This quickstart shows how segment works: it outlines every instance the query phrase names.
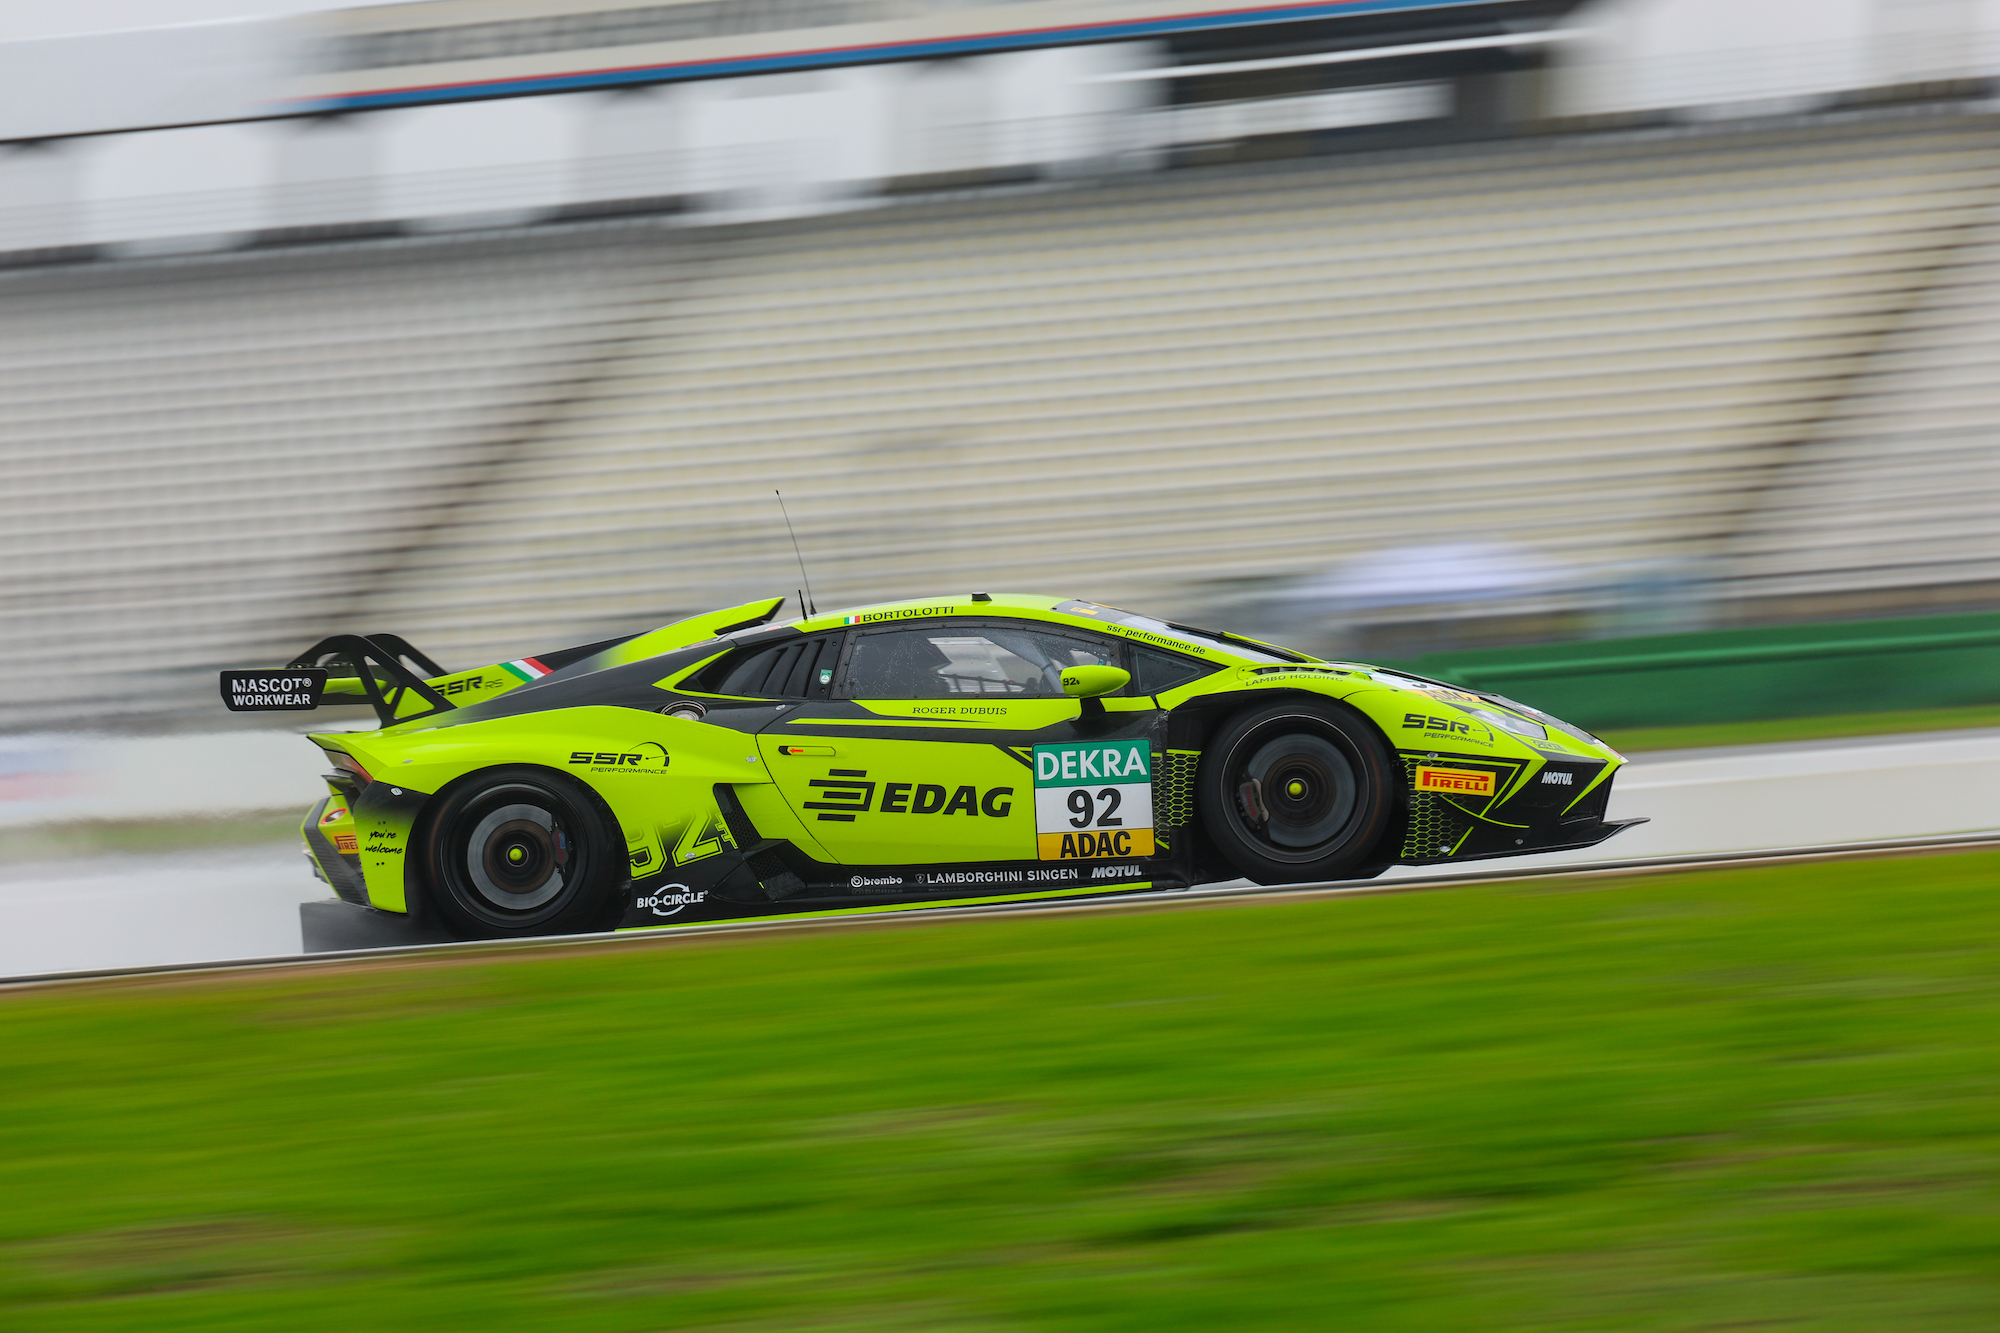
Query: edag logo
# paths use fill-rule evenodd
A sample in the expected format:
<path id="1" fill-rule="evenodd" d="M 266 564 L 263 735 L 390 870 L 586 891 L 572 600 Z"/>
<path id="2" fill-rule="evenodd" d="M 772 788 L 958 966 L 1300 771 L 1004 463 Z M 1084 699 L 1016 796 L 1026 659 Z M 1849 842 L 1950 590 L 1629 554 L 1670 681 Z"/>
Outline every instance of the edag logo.
<path id="1" fill-rule="evenodd" d="M 954 816 L 1004 818 L 1010 814 L 1014 787 L 978 788 L 972 785 L 959 785 L 949 791 L 944 785 L 903 782 L 879 783 L 868 778 L 867 770 L 829 769 L 827 778 L 808 781 L 811 793 L 825 799 L 801 802 L 803 809 L 821 812 L 815 817 L 821 822 L 852 822 L 856 815 L 874 809 L 881 814 Z M 873 804 L 878 786 L 882 789 L 879 804 Z"/>
<path id="2" fill-rule="evenodd" d="M 684 884 L 663 885 L 657 893 L 638 897 L 634 907 L 650 909 L 654 915 L 664 917 L 675 915 L 686 907 L 704 902 L 707 896 L 705 891 L 694 891 Z"/>
<path id="3" fill-rule="evenodd" d="M 572 751 L 567 761 L 568 765 L 584 768 L 591 773 L 655 773 L 663 771 L 669 766 L 670 758 L 664 746 L 654 742 L 641 742 L 629 750 L 613 751 Z"/>

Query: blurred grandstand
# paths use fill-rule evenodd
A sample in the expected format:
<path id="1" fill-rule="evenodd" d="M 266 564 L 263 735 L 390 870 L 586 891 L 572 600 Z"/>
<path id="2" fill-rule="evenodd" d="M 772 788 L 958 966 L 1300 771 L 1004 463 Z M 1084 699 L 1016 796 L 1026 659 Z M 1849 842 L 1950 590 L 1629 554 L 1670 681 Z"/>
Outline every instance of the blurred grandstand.
<path id="1" fill-rule="evenodd" d="M 1919 80 L 1753 118 L 1561 113 L 1543 43 L 1493 38 L 1557 32 L 1567 6 L 1483 6 L 1351 32 L 1311 23 L 1178 39 L 1071 68 L 1071 86 L 1144 86 L 1149 61 L 1215 71 L 1169 79 L 1159 100 L 1097 101 L 998 150 L 992 119 L 970 110 L 870 185 L 787 195 L 748 148 L 646 173 L 645 151 L 589 157 L 553 206 L 528 168 L 401 195 L 279 182 L 258 227 L 215 224 L 219 198 L 121 201 L 138 246 L 41 202 L 0 225 L 0 430 L 8 581 L 0 607 L 0 728 L 209 723 L 215 666 L 281 661 L 324 632 L 397 630 L 453 668 L 601 637 L 797 583 L 771 491 L 783 487 L 823 606 L 973 586 L 1048 590 L 1286 634 L 1327 650 L 1396 652 L 1687 624 L 1726 625 L 2000 606 L 2000 234 L 2000 124 L 1980 79 Z M 1544 574 L 1463 596 L 1316 602 L 1308 595 L 1391 551 L 1480 549 Z"/>

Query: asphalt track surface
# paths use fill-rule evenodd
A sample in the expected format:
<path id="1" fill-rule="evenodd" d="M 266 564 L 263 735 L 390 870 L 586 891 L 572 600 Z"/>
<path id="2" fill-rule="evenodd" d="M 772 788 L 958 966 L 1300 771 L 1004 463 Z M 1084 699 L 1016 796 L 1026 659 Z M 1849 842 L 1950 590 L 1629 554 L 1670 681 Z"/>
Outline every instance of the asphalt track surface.
<path id="1" fill-rule="evenodd" d="M 1339 881 L 1274 887 L 1227 885 L 1161 892 L 1138 892 L 1108 898 L 901 909 L 864 914 L 719 922 L 592 935 L 547 936 L 516 940 L 411 945 L 371 949 L 0 977 L 0 988 L 21 988 L 144 976 L 322 967 L 440 955 L 499 955 L 552 948 L 581 949 L 647 947 L 718 936 L 778 935 L 812 931 L 875 929 L 919 923 L 999 917 L 1059 916 L 1182 909 L 1215 904 L 1298 901 L 1437 890 L 1501 882 L 1557 881 L 1864 858 L 1922 855 L 2000 847 L 2000 830 L 1980 833 L 1705 854 L 1592 861 L 1532 869 L 1504 868 L 1359 881 Z"/>
<path id="2" fill-rule="evenodd" d="M 1652 820 L 1597 848 L 1440 868 L 1394 868 L 1376 881 L 1271 891 L 1240 883 L 1120 901 L 1190 903 L 1242 895 L 1393 891 L 1543 875 L 1733 863 L 1730 858 L 1880 854 L 2000 840 L 2000 728 L 1635 755 L 1613 790 L 1610 818 L 1646 816 Z M 124 975 L 297 958 L 301 949 L 299 903 L 328 897 L 326 887 L 310 877 L 296 841 L 260 847 L 123 856 L 0 867 L 0 981 Z M 794 928 L 754 922 L 695 928 L 701 931 Z M 938 909 L 901 909 L 895 920 L 932 920 Z M 1011 906 L 949 910 L 953 913 L 1059 909 Z M 1088 900 L 1073 910 L 1099 910 L 1104 900 Z"/>

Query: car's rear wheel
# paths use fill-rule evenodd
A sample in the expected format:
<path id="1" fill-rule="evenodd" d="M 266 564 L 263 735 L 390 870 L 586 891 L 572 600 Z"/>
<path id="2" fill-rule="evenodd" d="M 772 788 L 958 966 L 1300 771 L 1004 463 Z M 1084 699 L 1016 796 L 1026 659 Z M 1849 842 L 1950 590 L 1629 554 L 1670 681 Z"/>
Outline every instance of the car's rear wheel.
<path id="1" fill-rule="evenodd" d="M 450 789 L 429 819 L 419 845 L 427 903 L 448 928 L 463 938 L 500 938 L 606 930 L 614 927 L 628 875 L 614 818 L 594 794 L 571 778 L 526 765 L 482 771 Z"/>
<path id="2" fill-rule="evenodd" d="M 1373 726 L 1352 710 L 1331 702 L 1280 702 L 1240 714 L 1225 724 L 1204 750 L 1196 781 L 1197 806 L 1206 832 L 1221 855 L 1245 877 L 1268 884 L 1373 876 L 1385 866 L 1379 849 L 1395 812 L 1394 764 L 1389 749 Z"/>

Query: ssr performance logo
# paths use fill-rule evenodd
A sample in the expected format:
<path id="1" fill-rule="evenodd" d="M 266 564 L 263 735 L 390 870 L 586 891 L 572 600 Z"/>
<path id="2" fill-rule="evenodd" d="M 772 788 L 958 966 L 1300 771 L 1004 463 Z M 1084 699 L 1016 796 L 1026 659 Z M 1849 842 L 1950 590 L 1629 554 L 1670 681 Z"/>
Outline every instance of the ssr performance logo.
<path id="1" fill-rule="evenodd" d="M 665 917 L 676 915 L 687 907 L 705 902 L 707 892 L 691 890 L 686 884 L 670 884 L 662 886 L 656 893 L 635 898 L 635 908 L 648 909 L 656 916 Z"/>
<path id="2" fill-rule="evenodd" d="M 666 770 L 671 759 L 663 745 L 650 741 L 640 743 L 628 750 L 614 751 L 592 751 L 580 750 L 571 752 L 566 764 L 594 773 L 656 773 Z"/>
<path id="3" fill-rule="evenodd" d="M 1410 712 L 1403 719 L 1401 725 L 1404 729 L 1424 732 L 1432 736 L 1445 735 L 1483 745 L 1492 744 L 1492 732 L 1485 726 L 1458 718 L 1451 718 Z"/>

